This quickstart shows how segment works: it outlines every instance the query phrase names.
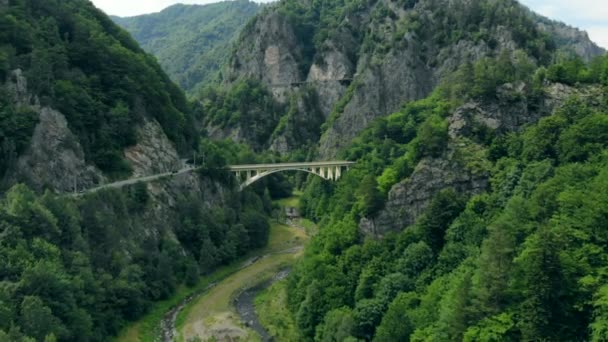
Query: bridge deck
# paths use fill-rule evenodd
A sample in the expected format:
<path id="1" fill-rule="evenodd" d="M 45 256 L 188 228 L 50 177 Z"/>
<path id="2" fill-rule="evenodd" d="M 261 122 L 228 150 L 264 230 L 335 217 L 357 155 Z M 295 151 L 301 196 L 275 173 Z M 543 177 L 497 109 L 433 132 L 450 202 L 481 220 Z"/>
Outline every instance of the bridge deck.
<path id="1" fill-rule="evenodd" d="M 288 169 L 292 168 L 296 169 L 303 168 L 319 167 L 340 166 L 348 166 L 356 163 L 355 162 L 343 161 L 326 161 L 322 162 L 313 162 L 291 163 L 264 164 L 235 165 L 228 167 L 232 171 L 264 170 Z"/>

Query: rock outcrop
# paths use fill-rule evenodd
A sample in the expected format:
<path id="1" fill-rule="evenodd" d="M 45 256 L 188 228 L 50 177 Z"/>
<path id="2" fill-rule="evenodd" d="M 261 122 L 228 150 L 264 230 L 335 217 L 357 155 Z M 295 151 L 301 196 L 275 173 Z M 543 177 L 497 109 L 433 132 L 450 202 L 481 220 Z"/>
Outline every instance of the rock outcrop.
<path id="1" fill-rule="evenodd" d="M 388 199 L 383 210 L 373 218 L 363 218 L 358 226 L 362 232 L 368 235 L 380 237 L 391 231 L 399 231 L 414 223 L 440 191 L 451 188 L 460 194 L 467 196 L 481 193 L 489 189 L 489 171 L 482 166 L 487 162 L 487 152 L 473 140 L 484 128 L 503 134 L 510 132 L 516 132 L 548 115 L 552 114 L 573 97 L 584 98 L 591 103 L 601 103 L 605 95 L 601 88 L 591 86 L 574 88 L 561 84 L 546 84 L 542 97 L 536 105 L 531 105 L 525 95 L 528 92 L 524 83 L 509 83 L 498 88 L 497 101 L 489 103 L 466 103 L 454 111 L 448 119 L 449 125 L 448 129 L 449 139 L 447 151 L 440 158 L 426 158 L 421 160 L 410 177 L 394 185 L 389 192 Z"/>
<path id="2" fill-rule="evenodd" d="M 241 78 L 254 78 L 260 80 L 272 90 L 276 100 L 282 103 L 301 96 L 301 91 L 305 86 L 319 96 L 316 106 L 297 113 L 302 121 L 315 121 L 318 112 L 325 116 L 324 129 L 316 142 L 319 158 L 332 158 L 345 147 L 374 119 L 397 111 L 404 103 L 426 97 L 447 76 L 464 63 L 495 55 L 498 51 L 526 49 L 514 28 L 499 24 L 487 30 L 483 39 L 466 38 L 437 40 L 437 36 L 450 36 L 451 32 L 440 33 L 445 27 L 438 7 L 454 7 L 466 14 L 467 4 L 421 0 L 407 8 L 388 0 L 371 1 L 364 9 L 338 19 L 342 20 L 316 49 L 311 57 L 306 54 L 312 42 L 300 40 L 297 29 L 301 29 L 277 7 L 266 10 L 243 32 L 225 76 L 228 83 Z M 586 59 L 602 54 L 603 50 L 590 41 L 586 33 L 559 23 L 550 21 L 530 12 L 531 25 L 537 24 L 539 31 L 549 33 L 558 49 L 569 50 Z M 279 134 L 275 134 L 266 145 L 281 153 L 288 153 L 308 143 L 289 136 L 292 131 L 284 130 Z M 428 37 L 423 37 L 416 30 L 404 29 L 403 25 L 414 18 L 423 18 Z M 221 138 L 235 136 L 227 130 L 222 130 Z M 230 127 L 237 131 L 247 127 Z M 507 94 L 514 89 L 506 89 Z"/>
<path id="3" fill-rule="evenodd" d="M 299 68 L 298 62 L 301 58 L 301 47 L 298 43 L 293 28 L 285 17 L 275 11 L 270 11 L 267 15 L 255 19 L 248 30 L 250 34 L 241 39 L 240 47 L 232 57 L 231 66 L 228 71 L 228 80 L 233 80 L 237 78 L 252 78 L 260 80 L 270 88 L 278 101 L 283 102 L 287 101 L 287 92 L 296 84 L 305 80 Z"/>
<path id="4" fill-rule="evenodd" d="M 8 171 L 2 182 L 3 186 L 7 187 L 18 182 L 24 182 L 37 191 L 48 189 L 61 193 L 87 189 L 106 183 L 108 180 L 98 168 L 88 162 L 84 151 L 76 135 L 71 131 L 65 116 L 60 112 L 48 106 L 41 106 L 39 99 L 28 91 L 27 79 L 19 69 L 10 74 L 6 87 L 16 106 L 28 108 L 38 115 L 38 123 L 34 130 L 29 146 L 25 152 L 20 155 Z M 133 178 L 175 170 L 181 167 L 178 154 L 174 145 L 166 135 L 158 122 L 153 119 L 146 119 L 143 125 L 138 127 L 136 136 L 137 144 L 124 150 L 125 158 L 129 161 L 133 169 Z"/>
<path id="5" fill-rule="evenodd" d="M 20 156 L 14 168 L 7 173 L 7 179 L 5 183 L 11 184 L 22 181 L 38 191 L 47 188 L 60 192 L 68 192 L 90 188 L 105 182 L 105 178 L 99 170 L 93 166 L 86 164 L 85 155 L 77 139 L 69 129 L 65 117 L 60 113 L 48 107 L 34 107 L 39 116 L 39 122 L 35 129 L 30 146 L 24 155 Z"/>
<path id="6" fill-rule="evenodd" d="M 556 38 L 556 41 L 559 47 L 566 51 L 568 51 L 579 56 L 587 62 L 592 60 L 596 56 L 604 54 L 606 51 L 590 40 L 588 33 L 562 23 L 558 22 L 542 17 L 537 16 L 538 26 L 540 30 Z"/>
<path id="7" fill-rule="evenodd" d="M 421 160 L 411 177 L 397 184 L 390 190 L 388 200 L 384 208 L 376 218 L 363 218 L 360 222 L 359 228 L 363 233 L 379 237 L 391 231 L 398 231 L 414 223 L 419 216 L 427 207 L 435 195 L 444 189 L 453 188 L 458 194 L 470 195 L 480 193 L 486 190 L 489 184 L 488 173 L 475 173 L 455 157 L 456 150 L 452 150 L 441 158 L 429 158 Z"/>
<path id="8" fill-rule="evenodd" d="M 143 126 L 137 128 L 137 144 L 124 150 L 125 156 L 132 166 L 133 170 L 133 176 L 138 177 L 173 171 L 181 168 L 179 156 L 174 145 L 169 139 L 163 131 L 161 126 L 154 120 L 147 120 Z"/>
<path id="9" fill-rule="evenodd" d="M 68 127 L 68 123 L 64 115 L 49 107 L 40 105 L 39 100 L 28 92 L 27 81 L 20 70 L 16 70 L 11 73 L 7 88 L 17 106 L 28 108 L 38 114 L 38 123 L 34 131 L 29 148 L 18 158 L 16 162 L 7 173 L 2 183 L 6 186 L 22 181 L 37 190 L 50 189 L 60 192 L 68 192 L 93 187 L 104 182 L 105 178 L 99 170 L 86 162 L 85 154 L 77 138 Z"/>

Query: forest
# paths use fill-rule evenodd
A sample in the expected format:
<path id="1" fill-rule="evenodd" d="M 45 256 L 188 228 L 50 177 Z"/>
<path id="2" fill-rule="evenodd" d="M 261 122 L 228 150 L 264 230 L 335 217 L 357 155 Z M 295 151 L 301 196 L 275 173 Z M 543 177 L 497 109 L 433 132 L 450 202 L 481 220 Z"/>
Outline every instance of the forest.
<path id="1" fill-rule="evenodd" d="M 299 210 L 320 227 L 284 284 L 289 309 L 301 341 L 606 341 L 608 331 L 608 56 L 588 60 L 578 57 L 536 26 L 533 16 L 512 0 L 460 2 L 409 0 L 347 0 L 281 1 L 276 10 L 291 23 L 302 54 L 298 64 L 302 77 L 327 47 L 328 37 L 337 40 L 346 29 L 360 48 L 344 50 L 353 65 L 364 55 L 372 66 L 406 43 L 405 35 L 440 46 L 466 41 L 489 47 L 488 55 L 456 65 L 428 96 L 405 103 L 398 111 L 375 120 L 336 158 L 358 162 L 336 183 L 314 177 L 273 175 L 240 193 L 227 164 L 315 160 L 319 139 L 341 114 L 358 86 L 355 79 L 327 117 L 317 111 L 305 119 L 298 115 L 314 109 L 320 96 L 307 86 L 281 104 L 262 81 L 244 77 L 218 87 L 204 87 L 222 78 L 218 58 L 230 62 L 226 39 L 236 39 L 233 31 L 242 21 L 210 24 L 210 53 L 200 63 L 210 73 L 178 69 L 173 76 L 196 97 L 193 102 L 165 73 L 156 58 L 142 50 L 133 38 L 87 0 L 12 0 L 0 3 L 0 180 L 27 150 L 38 119 L 37 109 L 44 105 L 61 111 L 83 148 L 86 162 L 100 169 L 109 180 L 129 178 L 133 170 L 123 152 L 137 143 L 137 127 L 149 120 L 157 121 L 181 158 L 200 157 L 202 166 L 188 181 L 190 192 L 166 179 L 152 186 L 141 183 L 77 197 L 59 196 L 51 189 L 38 193 L 23 184 L 11 185 L 0 197 L 0 342 L 106 341 L 151 310 L 154 304 L 175 294 L 180 287 L 194 285 L 205 275 L 268 243 L 270 217 L 278 212 L 271 199 L 290 196 L 293 187 L 303 191 Z M 434 193 L 420 216 L 410 223 L 377 235 L 366 233 L 360 224 L 381 218 L 399 187 L 407 185 L 424 162 L 445 161 L 487 182 L 482 191 L 466 192 L 450 187 Z M 514 129 L 495 129 L 476 121 L 455 135 L 453 117 L 464 106 L 472 104 L 489 112 L 506 103 L 505 119 L 517 122 Z M 214 140 L 205 129 L 207 125 L 228 131 L 245 127 L 242 140 Z M 28 101 L 15 100 L 13 85 L 18 69 L 28 81 Z M 298 147 L 282 155 L 268 148 L 272 138 L 285 133 L 285 139 Z M 399 9 L 406 13 L 387 30 L 356 25 L 358 17 L 368 15 L 377 28 L 398 17 Z M 496 31 L 507 26 L 515 48 L 499 49 Z M 438 64 L 432 50 L 418 55 L 430 69 Z M 252 29 L 258 16 L 243 27 Z M 517 117 L 519 109 L 531 116 Z"/>
<path id="2" fill-rule="evenodd" d="M 159 122 L 167 135 L 183 153 L 197 146 L 198 137 L 194 128 L 191 106 L 180 89 L 169 80 L 153 57 L 145 53 L 129 35 L 117 26 L 102 12 L 94 7 L 90 2 L 82 0 L 61 1 L 11 0 L 10 6 L 0 12 L 0 77 L 5 80 L 11 70 L 22 69 L 29 83 L 28 90 L 37 96 L 41 105 L 49 105 L 65 114 L 71 130 L 77 135 L 88 159 L 111 177 L 127 176 L 132 172 L 122 156 L 122 150 L 135 143 L 135 126 L 146 118 L 154 118 Z M 5 173 L 10 156 L 18 155 L 26 144 L 37 121 L 30 115 L 12 115 L 11 113 L 25 111 L 5 102 L 8 96 L 2 96 L 1 107 L 0 145 L 2 149 L 0 160 L 0 175 Z"/>
<path id="3" fill-rule="evenodd" d="M 245 147 L 227 142 L 213 142 L 202 138 L 193 121 L 199 108 L 187 101 L 183 91 L 170 81 L 153 56 L 146 54 L 128 34 L 86 0 L 51 1 L 12 0 L 0 6 L 0 179 L 4 176 L 28 147 L 42 106 L 53 108 L 63 114 L 83 148 L 86 161 L 100 169 L 109 179 L 124 178 L 131 176 L 131 167 L 124 157 L 124 149 L 137 143 L 136 128 L 147 120 L 156 120 L 179 152 L 186 157 L 196 150 L 207 153 L 207 166 L 191 177 L 201 187 L 175 195 L 175 201 L 160 220 L 150 218 L 168 200 L 151 193 L 147 185 L 140 183 L 121 189 L 107 190 L 81 197 L 63 196 L 52 189 L 39 193 L 20 183 L 3 190 L 0 200 L 0 341 L 107 341 L 129 323 L 143 316 L 154 303 L 172 296 L 178 287 L 194 285 L 204 275 L 267 243 L 269 231 L 267 219 L 273 209 L 264 184 L 245 192 L 236 191 L 234 181 L 224 169 L 227 162 L 254 157 Z M 33 95 L 27 100 L 15 99 L 15 72 L 21 71 L 28 87 L 19 91 Z M 169 179 L 157 185 L 166 190 L 174 186 Z"/>
<path id="4" fill-rule="evenodd" d="M 545 67 L 531 67 L 529 61 L 504 53 L 493 59 L 483 59 L 472 65 L 465 65 L 428 98 L 405 105 L 403 110 L 373 123 L 341 157 L 359 162 L 337 185 L 314 180 L 306 189 L 302 204 L 304 214 L 320 223 L 320 234 L 314 238 L 303 260 L 288 281 L 289 306 L 304 340 L 320 341 L 372 340 L 377 341 L 462 341 L 533 340 L 564 341 L 581 340 L 604 341 L 608 333 L 606 297 L 607 266 L 608 164 L 608 99 L 605 95 L 608 84 L 608 57 L 601 57 L 588 64 L 574 58 Z M 572 97 L 554 113 L 518 132 L 505 133 L 473 127 L 466 139 L 461 141 L 460 161 L 476 172 L 489 174 L 490 190 L 470 197 L 449 188 L 437 193 L 416 223 L 378 239 L 363 235 L 357 225 L 361 218 L 374 218 L 384 207 L 390 189 L 397 183 L 408 179 L 419 161 L 425 158 L 442 158 L 450 147 L 447 116 L 465 101 L 495 102 L 497 86 L 518 80 L 529 85 L 528 104 L 537 106 L 548 84 L 559 82 L 583 89 L 595 88 L 602 94 L 599 98 Z"/>
<path id="5" fill-rule="evenodd" d="M 115 22 L 130 32 L 139 43 L 143 49 L 157 57 L 164 71 L 189 95 L 195 95 L 202 88 L 209 85 L 218 85 L 221 81 L 221 69 L 231 52 L 233 42 L 247 22 L 258 12 L 261 7 L 258 3 L 247 0 L 238 0 L 213 3 L 202 5 L 191 5 L 177 4 L 157 13 L 125 18 L 117 17 L 111 17 Z"/>

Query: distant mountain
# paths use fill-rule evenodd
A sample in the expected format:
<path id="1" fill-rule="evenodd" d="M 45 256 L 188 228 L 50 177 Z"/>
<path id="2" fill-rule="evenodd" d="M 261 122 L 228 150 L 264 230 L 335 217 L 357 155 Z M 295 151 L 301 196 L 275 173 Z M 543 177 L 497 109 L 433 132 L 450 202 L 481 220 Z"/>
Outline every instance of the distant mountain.
<path id="1" fill-rule="evenodd" d="M 246 0 L 237 0 L 205 5 L 174 5 L 158 13 L 125 18 L 117 17 L 111 17 L 115 22 L 130 32 L 145 50 L 155 55 L 164 69 L 174 81 L 189 93 L 194 92 L 199 86 L 217 81 L 220 69 L 229 56 L 231 43 L 244 26 L 258 11 L 261 7 L 256 3 Z"/>

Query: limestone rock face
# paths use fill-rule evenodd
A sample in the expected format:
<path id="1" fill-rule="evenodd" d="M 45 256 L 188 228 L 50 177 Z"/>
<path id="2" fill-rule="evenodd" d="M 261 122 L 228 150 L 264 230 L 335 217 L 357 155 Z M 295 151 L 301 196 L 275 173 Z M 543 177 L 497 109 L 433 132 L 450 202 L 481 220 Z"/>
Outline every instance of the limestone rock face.
<path id="1" fill-rule="evenodd" d="M 234 58 L 227 72 L 229 80 L 241 77 L 259 79 L 270 87 L 276 99 L 282 102 L 287 101 L 287 92 L 293 84 L 303 80 L 297 61 L 301 58 L 301 46 L 297 45 L 297 40 L 292 27 L 284 16 L 275 11 L 271 11 L 268 15 L 256 19 L 250 29 L 250 33 L 232 58 Z"/>
<path id="2" fill-rule="evenodd" d="M 321 159 L 333 158 L 341 148 L 345 147 L 375 118 L 389 114 L 398 110 L 404 102 L 422 98 L 428 95 L 437 82 L 429 68 L 416 58 L 416 48 L 413 43 L 410 49 L 398 51 L 388 56 L 386 60 L 380 65 L 368 68 L 355 80 L 353 95 L 337 118 L 324 134 L 320 141 L 319 152 Z"/>
<path id="3" fill-rule="evenodd" d="M 394 113 L 405 103 L 427 97 L 443 79 L 465 62 L 472 62 L 488 56 L 496 56 L 499 51 L 524 49 L 511 27 L 497 25 L 488 30 L 484 39 L 463 38 L 438 42 L 428 37 L 419 37 L 415 31 L 403 29 L 403 23 L 408 21 L 412 12 L 425 19 L 426 31 L 439 35 L 445 28 L 436 8 L 448 6 L 467 6 L 468 2 L 419 0 L 409 8 L 390 0 L 379 0 L 370 3 L 354 14 L 340 18 L 341 22 L 331 29 L 324 42 L 317 42 L 315 51 L 309 51 L 311 42 L 299 40 L 296 26 L 278 8 L 270 8 L 257 16 L 253 24 L 246 28 L 240 39 L 225 76 L 228 84 L 238 79 L 251 77 L 260 80 L 270 88 L 278 101 L 287 104 L 302 98 L 305 89 L 318 95 L 315 104 L 303 111 L 297 110 L 298 122 L 317 122 L 319 113 L 325 118 L 316 129 L 306 128 L 313 132 L 302 139 L 295 137 L 291 129 L 283 129 L 272 136 L 264 145 L 282 153 L 288 153 L 307 144 L 312 140 L 320 159 L 333 158 L 376 118 Z M 541 30 L 550 34 L 558 48 L 588 59 L 603 53 L 583 32 L 560 23 L 550 21 L 530 12 L 531 17 Z M 517 112 L 527 110 L 523 101 L 517 102 L 516 93 L 528 90 L 512 84 L 513 88 L 504 88 L 504 96 L 516 96 L 510 99 L 518 104 Z M 222 137 L 235 137 L 227 130 L 215 131 Z M 502 119 L 503 127 L 512 127 L 519 124 Z M 249 127 L 230 127 L 237 131 Z M 379 15 L 378 12 L 389 12 L 391 15 Z M 310 0 L 302 0 L 305 4 L 310 4 Z"/>
<path id="4" fill-rule="evenodd" d="M 24 182 L 34 189 L 40 191 L 47 188 L 60 192 L 69 192 L 78 189 L 89 188 L 106 181 L 100 170 L 86 162 L 85 155 L 77 137 L 70 131 L 65 115 L 51 108 L 40 106 L 38 99 L 27 91 L 27 81 L 20 70 L 15 70 L 10 75 L 7 88 L 15 103 L 19 106 L 29 108 L 38 114 L 39 121 L 34 131 L 29 148 L 8 171 L 2 183 L 6 186 L 19 182 Z"/>
<path id="5" fill-rule="evenodd" d="M 86 163 L 83 150 L 77 139 L 69 129 L 65 117 L 59 112 L 47 107 L 36 107 L 36 111 L 39 115 L 39 122 L 35 129 L 30 146 L 26 153 L 19 158 L 15 168 L 8 172 L 8 183 L 14 183 L 20 181 L 24 181 L 33 188 L 39 190 L 50 188 L 60 192 L 66 192 L 93 187 L 104 182 L 105 178 L 98 169 Z"/>
<path id="6" fill-rule="evenodd" d="M 516 83 L 503 85 L 498 91 L 497 101 L 489 103 L 466 103 L 454 111 L 448 118 L 449 128 L 449 139 L 447 151 L 440 157 L 421 159 L 410 177 L 396 184 L 391 189 L 384 209 L 374 218 L 363 218 L 358 225 L 363 234 L 380 237 L 391 231 L 399 231 L 414 223 L 438 193 L 445 189 L 453 189 L 458 193 L 467 196 L 478 194 L 487 190 L 489 185 L 489 172 L 479 165 L 487 162 L 486 155 L 481 146 L 474 142 L 475 133 L 482 129 L 494 130 L 500 133 L 516 132 L 548 115 L 552 114 L 562 106 L 574 95 L 591 99 L 600 103 L 605 95 L 600 87 L 584 87 L 577 89 L 560 84 L 548 84 L 545 88 L 544 95 L 534 107 L 522 96 L 527 90 L 524 83 Z"/>
<path id="7" fill-rule="evenodd" d="M 604 54 L 606 51 L 598 46 L 590 40 L 587 32 L 578 29 L 558 22 L 555 22 L 545 18 L 541 18 L 538 24 L 540 30 L 554 36 L 558 37 L 560 42 L 564 49 L 577 55 L 587 62 L 592 60 L 596 56 Z"/>
<path id="8" fill-rule="evenodd" d="M 145 121 L 145 124 L 137 129 L 137 139 L 138 143 L 134 146 L 130 147 L 125 150 L 125 156 L 130 162 L 133 168 L 133 176 L 138 177 L 173 171 L 179 169 L 181 165 L 178 154 L 174 145 L 168 138 L 156 120 Z"/>
<path id="9" fill-rule="evenodd" d="M 27 87 L 27 80 L 24 76 L 22 70 L 18 69 L 12 71 L 6 85 L 9 93 L 12 96 L 13 100 L 17 105 L 22 106 L 38 105 L 39 103 L 38 99 L 30 94 Z"/>
<path id="10" fill-rule="evenodd" d="M 489 183 L 487 173 L 476 174 L 454 158 L 454 151 L 451 151 L 441 158 L 432 158 L 423 159 L 417 166 L 411 177 L 395 185 L 390 191 L 385 207 L 376 218 L 365 218 L 360 221 L 360 230 L 366 234 L 380 237 L 391 231 L 399 231 L 414 223 L 419 216 L 428 206 L 435 195 L 445 189 L 451 188 L 460 194 L 477 194 L 486 190 Z"/>
<path id="11" fill-rule="evenodd" d="M 98 168 L 88 162 L 83 149 L 77 136 L 71 131 L 65 116 L 58 111 L 47 106 L 41 106 L 39 100 L 28 91 L 27 80 L 19 69 L 10 74 L 6 87 L 14 103 L 19 107 L 27 107 L 38 114 L 38 123 L 34 130 L 29 147 L 13 164 L 2 180 L 2 185 L 6 188 L 18 182 L 24 182 L 37 191 L 48 189 L 61 193 L 91 188 L 109 181 Z M 148 119 L 137 130 L 137 144 L 125 150 L 124 155 L 133 168 L 133 176 L 138 177 L 176 170 L 181 166 L 178 154 L 174 145 L 165 134 L 158 122 L 152 119 Z"/>

